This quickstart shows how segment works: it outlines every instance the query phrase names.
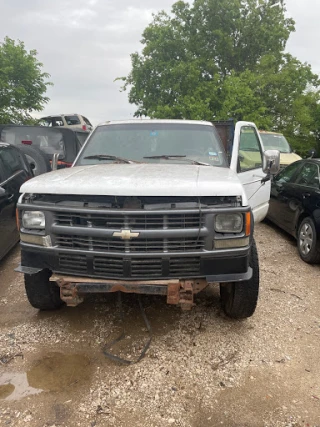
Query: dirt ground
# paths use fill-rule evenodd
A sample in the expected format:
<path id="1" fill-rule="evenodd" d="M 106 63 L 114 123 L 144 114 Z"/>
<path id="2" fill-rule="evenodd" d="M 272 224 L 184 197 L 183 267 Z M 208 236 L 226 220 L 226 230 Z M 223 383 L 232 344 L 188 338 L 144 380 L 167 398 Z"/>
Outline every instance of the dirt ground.
<path id="1" fill-rule="evenodd" d="M 92 297 L 76 308 L 66 308 L 53 312 L 40 312 L 32 308 L 26 300 L 22 276 L 12 270 L 19 264 L 19 248 L 14 249 L 0 265 L 0 426 L 48 426 L 124 426 L 137 427 L 176 426 L 205 427 L 221 425 L 231 427 L 285 427 L 320 427 L 320 266 L 310 266 L 300 260 L 295 245 L 295 241 L 270 224 L 261 224 L 255 228 L 261 267 L 261 290 L 258 308 L 254 316 L 244 321 L 231 321 L 220 311 L 218 287 L 212 286 L 197 297 L 197 306 L 190 312 L 181 312 L 177 307 L 167 306 L 163 297 L 143 297 L 142 302 L 153 330 L 153 340 L 145 358 L 141 362 L 128 366 L 121 365 L 106 358 L 102 351 L 104 346 L 122 331 L 116 295 Z M 127 295 L 123 297 L 125 339 L 113 348 L 123 356 L 137 357 L 148 337 L 136 297 Z"/>

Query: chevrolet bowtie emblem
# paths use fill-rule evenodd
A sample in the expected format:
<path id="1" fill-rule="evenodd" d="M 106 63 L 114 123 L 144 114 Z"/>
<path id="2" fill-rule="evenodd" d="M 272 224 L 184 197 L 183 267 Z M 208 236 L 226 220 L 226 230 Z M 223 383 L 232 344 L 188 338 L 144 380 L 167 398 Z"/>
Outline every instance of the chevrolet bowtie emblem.
<path id="1" fill-rule="evenodd" d="M 140 233 L 138 232 L 131 232 L 131 230 L 127 229 L 122 229 L 121 232 L 115 232 L 113 233 L 113 237 L 119 237 L 124 240 L 130 240 L 130 239 L 138 237 Z"/>

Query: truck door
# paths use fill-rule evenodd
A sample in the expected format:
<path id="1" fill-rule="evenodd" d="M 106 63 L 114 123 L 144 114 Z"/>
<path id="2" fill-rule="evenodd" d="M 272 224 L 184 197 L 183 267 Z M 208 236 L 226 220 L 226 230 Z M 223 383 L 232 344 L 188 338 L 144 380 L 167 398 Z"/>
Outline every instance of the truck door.
<path id="1" fill-rule="evenodd" d="M 237 173 L 240 180 L 243 186 L 250 205 L 253 212 L 255 222 L 259 222 L 263 220 L 267 214 L 269 204 L 271 184 L 269 180 L 265 183 L 261 183 L 261 179 L 267 175 L 262 170 L 262 161 L 264 149 L 257 129 L 254 123 L 241 121 L 236 124 L 235 129 L 230 168 Z"/>

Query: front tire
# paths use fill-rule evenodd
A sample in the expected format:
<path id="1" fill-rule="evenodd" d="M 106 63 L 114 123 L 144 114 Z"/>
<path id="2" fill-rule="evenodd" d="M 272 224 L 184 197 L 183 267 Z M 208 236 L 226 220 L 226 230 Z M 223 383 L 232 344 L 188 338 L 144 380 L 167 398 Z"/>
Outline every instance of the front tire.
<path id="1" fill-rule="evenodd" d="M 31 305 L 35 308 L 42 310 L 52 310 L 60 308 L 64 303 L 60 297 L 60 290 L 56 283 L 49 280 L 51 274 L 49 270 L 42 270 L 35 274 L 24 274 L 25 282 L 25 287 L 28 299 Z"/>
<path id="2" fill-rule="evenodd" d="M 304 218 L 299 226 L 297 237 L 297 243 L 299 254 L 302 260 L 306 262 L 311 264 L 320 262 L 320 246 L 317 240 L 317 234 L 315 226 L 313 220 L 309 217 Z"/>
<path id="3" fill-rule="evenodd" d="M 253 271 L 251 279 L 245 281 L 220 284 L 220 291 L 221 303 L 223 310 L 227 316 L 236 319 L 242 319 L 247 318 L 253 315 L 255 311 L 258 299 L 260 275 L 259 274 L 259 263 L 256 245 L 253 239 L 250 254 L 249 264 Z"/>

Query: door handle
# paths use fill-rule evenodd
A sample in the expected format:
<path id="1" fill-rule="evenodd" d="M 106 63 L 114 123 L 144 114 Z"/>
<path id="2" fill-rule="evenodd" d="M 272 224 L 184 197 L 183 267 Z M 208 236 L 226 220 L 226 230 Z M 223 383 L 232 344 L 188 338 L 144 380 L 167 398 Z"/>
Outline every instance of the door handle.
<path id="1" fill-rule="evenodd" d="M 310 197 L 311 194 L 309 193 L 303 193 L 302 196 L 304 199 L 308 197 Z"/>
<path id="2" fill-rule="evenodd" d="M 10 194 L 12 195 L 8 195 L 7 201 L 11 202 L 14 198 L 14 194 Z"/>

